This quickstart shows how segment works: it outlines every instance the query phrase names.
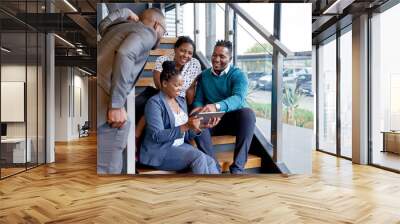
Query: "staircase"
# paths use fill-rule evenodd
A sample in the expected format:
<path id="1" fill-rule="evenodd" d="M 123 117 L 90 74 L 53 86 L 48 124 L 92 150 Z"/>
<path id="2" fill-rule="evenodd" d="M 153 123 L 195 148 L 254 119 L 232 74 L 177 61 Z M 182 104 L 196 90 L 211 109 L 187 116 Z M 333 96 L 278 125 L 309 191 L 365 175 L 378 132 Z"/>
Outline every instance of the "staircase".
<path id="1" fill-rule="evenodd" d="M 155 66 L 155 62 L 158 57 L 164 55 L 171 53 L 173 50 L 176 39 L 169 37 L 161 39 L 161 43 L 159 48 L 151 51 L 149 58 L 146 64 L 143 72 L 141 76 L 136 84 L 136 94 L 140 93 L 145 87 L 150 86 L 154 87 L 153 76 L 152 78 L 153 73 L 152 72 Z M 213 136 L 212 139 L 214 150 L 216 150 L 216 156 L 223 172 L 229 172 L 229 166 L 233 163 L 233 158 L 235 142 L 235 136 L 225 135 L 227 136 Z M 262 160 L 261 157 L 251 154 L 248 155 L 248 160 L 245 166 L 245 170 L 254 170 L 257 172 L 261 168 L 261 164 Z M 144 168 L 139 165 L 137 170 L 139 174 L 173 174 L 177 172 L 157 170 L 150 168 Z M 192 144 L 195 146 L 194 141 Z"/>

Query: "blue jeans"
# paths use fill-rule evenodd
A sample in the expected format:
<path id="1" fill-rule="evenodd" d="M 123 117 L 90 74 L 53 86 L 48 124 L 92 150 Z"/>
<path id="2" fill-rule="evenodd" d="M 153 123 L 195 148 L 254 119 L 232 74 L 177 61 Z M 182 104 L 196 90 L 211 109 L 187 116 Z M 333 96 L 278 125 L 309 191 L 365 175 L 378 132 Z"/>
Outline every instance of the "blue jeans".
<path id="1" fill-rule="evenodd" d="M 121 174 L 122 169 L 123 165 L 123 152 L 126 148 L 130 124 L 129 120 L 120 128 L 112 128 L 106 123 L 98 127 L 97 134 L 97 172 L 100 174 Z"/>
<path id="2" fill-rule="evenodd" d="M 166 154 L 161 165 L 154 168 L 169 171 L 176 171 L 183 170 L 189 168 L 195 174 L 219 174 L 217 167 L 214 160 L 209 156 L 200 151 L 201 150 L 196 149 L 191 145 L 185 143 L 179 146 L 174 146 L 169 149 Z"/>
<path id="3" fill-rule="evenodd" d="M 217 126 L 211 129 L 204 129 L 201 135 L 195 138 L 196 143 L 199 149 L 208 155 L 212 157 L 217 161 L 213 147 L 211 139 L 211 135 L 232 135 L 236 136 L 236 140 L 234 152 L 234 161 L 230 168 L 230 172 L 234 174 L 239 174 L 244 173 L 244 168 L 248 158 L 248 154 L 254 133 L 256 118 L 254 112 L 249 108 L 244 108 L 226 113 L 221 119 Z"/>

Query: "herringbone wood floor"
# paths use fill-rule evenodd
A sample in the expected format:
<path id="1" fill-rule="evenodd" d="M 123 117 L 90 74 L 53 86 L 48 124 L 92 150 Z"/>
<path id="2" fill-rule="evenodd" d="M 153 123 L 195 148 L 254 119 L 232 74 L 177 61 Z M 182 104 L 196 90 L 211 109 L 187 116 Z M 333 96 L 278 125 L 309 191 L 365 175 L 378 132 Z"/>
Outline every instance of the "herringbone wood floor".
<path id="1" fill-rule="evenodd" d="M 115 176 L 99 177 L 96 173 L 96 146 L 94 138 L 86 138 L 80 141 L 57 145 L 55 164 L 40 167 L 7 179 L 0 181 L 0 223 L 178 223 L 374 223 L 400 223 L 400 175 L 367 166 L 352 165 L 350 161 L 339 159 L 320 153 L 314 153 L 313 173 L 311 176 L 303 175 L 286 176 L 276 175 L 200 177 L 192 176 L 183 177 L 157 176 L 140 177 L 128 176 Z"/>

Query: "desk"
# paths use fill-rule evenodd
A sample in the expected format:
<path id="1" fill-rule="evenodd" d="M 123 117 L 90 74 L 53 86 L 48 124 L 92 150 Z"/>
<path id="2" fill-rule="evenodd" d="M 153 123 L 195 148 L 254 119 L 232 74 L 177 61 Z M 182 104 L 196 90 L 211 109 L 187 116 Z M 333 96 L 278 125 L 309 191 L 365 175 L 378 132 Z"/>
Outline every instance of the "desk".
<path id="1" fill-rule="evenodd" d="M 383 133 L 383 152 L 390 152 L 398 154 L 400 154 L 400 131 L 388 131 L 384 132 L 380 132 Z"/>
<path id="2" fill-rule="evenodd" d="M 1 159 L 3 159 L 8 163 L 22 163 L 31 162 L 31 140 L 29 137 L 25 142 L 25 138 L 7 138 L 5 139 L 1 139 Z M 26 149 L 26 153 L 25 150 L 25 145 L 26 141 L 28 143 Z"/>

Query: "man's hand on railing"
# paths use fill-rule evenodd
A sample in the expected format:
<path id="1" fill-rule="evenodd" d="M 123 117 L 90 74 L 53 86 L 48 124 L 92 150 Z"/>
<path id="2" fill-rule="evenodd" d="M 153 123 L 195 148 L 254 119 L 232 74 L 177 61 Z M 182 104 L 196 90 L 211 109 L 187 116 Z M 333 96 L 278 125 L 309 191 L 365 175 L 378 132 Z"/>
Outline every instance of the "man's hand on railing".
<path id="1" fill-rule="evenodd" d="M 110 108 L 112 109 L 108 109 L 107 116 L 107 123 L 113 128 L 120 128 L 124 125 L 127 120 L 127 114 L 125 108 Z"/>

